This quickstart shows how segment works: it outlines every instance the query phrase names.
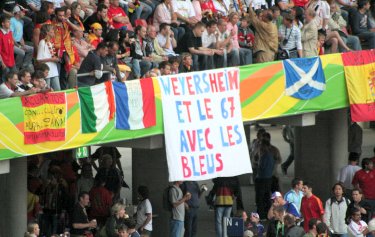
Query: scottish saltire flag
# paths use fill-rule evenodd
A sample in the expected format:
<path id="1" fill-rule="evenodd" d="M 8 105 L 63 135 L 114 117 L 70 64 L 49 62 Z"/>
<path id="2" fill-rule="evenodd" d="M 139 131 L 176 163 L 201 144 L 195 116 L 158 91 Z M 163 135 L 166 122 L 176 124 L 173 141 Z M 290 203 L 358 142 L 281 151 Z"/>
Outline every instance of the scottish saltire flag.
<path id="1" fill-rule="evenodd" d="M 285 73 L 286 83 L 286 87 L 285 91 L 287 95 L 294 97 L 298 99 L 305 100 L 311 99 L 318 96 L 325 90 L 326 86 L 325 82 L 325 78 L 320 58 L 318 57 L 311 58 L 300 58 L 283 60 L 283 65 Z"/>
<path id="2" fill-rule="evenodd" d="M 156 111 L 154 90 L 152 78 L 147 79 L 135 80 L 123 82 L 113 82 L 113 86 L 115 95 L 116 112 L 115 121 L 115 125 L 116 129 L 132 130 L 141 129 L 153 126 L 156 124 Z"/>

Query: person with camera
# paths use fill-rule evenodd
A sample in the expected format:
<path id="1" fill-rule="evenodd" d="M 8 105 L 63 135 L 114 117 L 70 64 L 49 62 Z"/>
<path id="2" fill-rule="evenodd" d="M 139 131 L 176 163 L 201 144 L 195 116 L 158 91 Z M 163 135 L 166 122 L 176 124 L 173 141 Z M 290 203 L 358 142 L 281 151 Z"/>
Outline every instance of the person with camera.
<path id="1" fill-rule="evenodd" d="M 280 27 L 279 32 L 280 47 L 281 51 L 278 56 L 278 59 L 297 58 L 302 57 L 302 51 L 301 32 L 299 28 L 295 25 L 293 24 L 294 20 L 294 16 L 290 14 L 288 14 L 284 16 L 283 23 Z"/>
<path id="2" fill-rule="evenodd" d="M 181 237 L 184 229 L 185 211 L 185 202 L 186 202 L 191 199 L 191 195 L 192 196 L 190 192 L 185 193 L 184 195 L 180 187 L 183 182 L 181 181 L 175 181 L 172 187 L 169 191 L 169 201 L 172 205 L 172 215 L 170 221 L 170 237 Z"/>

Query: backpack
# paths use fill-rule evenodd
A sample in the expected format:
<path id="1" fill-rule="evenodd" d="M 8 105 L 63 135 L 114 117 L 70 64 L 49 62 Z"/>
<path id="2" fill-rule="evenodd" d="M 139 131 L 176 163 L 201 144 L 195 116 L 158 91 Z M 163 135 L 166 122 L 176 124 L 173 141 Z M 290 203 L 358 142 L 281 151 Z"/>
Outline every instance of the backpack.
<path id="1" fill-rule="evenodd" d="M 170 191 L 173 187 L 173 185 L 170 185 L 164 189 L 163 194 L 163 198 L 162 202 L 163 201 L 162 205 L 164 210 L 168 211 L 172 211 L 173 206 L 171 202 L 169 197 Z"/>

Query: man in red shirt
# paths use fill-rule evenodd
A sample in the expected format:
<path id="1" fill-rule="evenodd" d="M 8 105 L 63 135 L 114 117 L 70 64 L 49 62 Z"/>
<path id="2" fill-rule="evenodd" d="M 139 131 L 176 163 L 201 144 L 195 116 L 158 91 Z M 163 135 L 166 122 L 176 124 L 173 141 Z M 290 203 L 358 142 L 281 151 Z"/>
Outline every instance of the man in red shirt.
<path id="1" fill-rule="evenodd" d="M 108 16 L 110 20 L 111 22 L 112 20 L 112 26 L 116 29 L 125 29 L 125 28 L 130 31 L 133 31 L 133 29 L 128 17 L 124 11 L 119 5 L 119 0 L 111 0 L 110 2 L 110 6 L 108 10 Z"/>
<path id="2" fill-rule="evenodd" d="M 373 162 L 371 158 L 364 158 L 362 161 L 362 169 L 356 172 L 353 178 L 352 183 L 355 188 L 360 188 L 363 192 L 365 199 L 371 204 L 372 208 L 375 208 L 375 171 L 373 168 Z"/>
<path id="3" fill-rule="evenodd" d="M 312 187 L 308 182 L 304 182 L 302 189 L 304 196 L 302 199 L 301 206 L 301 213 L 304 218 L 304 228 L 305 232 L 309 232 L 309 228 L 308 224 L 310 220 L 310 219 L 315 218 L 321 220 L 322 220 L 324 213 L 323 205 L 322 204 L 321 200 L 312 193 Z"/>
<path id="4" fill-rule="evenodd" d="M 5 14 L 1 16 L 0 21 L 0 27 L 1 25 L 0 32 L 0 62 L 2 75 L 5 76 L 6 73 L 10 71 L 15 71 L 16 69 L 15 65 L 14 50 L 14 42 L 12 33 L 10 29 L 10 17 Z"/>

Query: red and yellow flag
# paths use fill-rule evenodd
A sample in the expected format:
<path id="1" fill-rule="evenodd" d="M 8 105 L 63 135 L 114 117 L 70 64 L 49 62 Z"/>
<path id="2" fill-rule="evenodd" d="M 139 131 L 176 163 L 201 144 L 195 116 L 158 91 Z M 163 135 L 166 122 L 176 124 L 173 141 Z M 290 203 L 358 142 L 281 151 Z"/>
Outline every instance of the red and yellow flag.
<path id="1" fill-rule="evenodd" d="M 350 104 L 351 116 L 352 121 L 355 122 L 371 121 L 375 120 L 375 50 L 368 50 L 366 51 L 347 52 L 342 54 L 343 62 L 349 100 Z"/>
<path id="2" fill-rule="evenodd" d="M 65 139 L 66 119 L 67 113 L 66 96 L 65 92 L 61 92 L 57 93 L 42 93 L 21 98 L 24 115 L 24 144 L 34 144 L 49 141 L 64 141 Z"/>

